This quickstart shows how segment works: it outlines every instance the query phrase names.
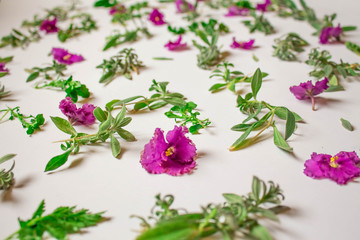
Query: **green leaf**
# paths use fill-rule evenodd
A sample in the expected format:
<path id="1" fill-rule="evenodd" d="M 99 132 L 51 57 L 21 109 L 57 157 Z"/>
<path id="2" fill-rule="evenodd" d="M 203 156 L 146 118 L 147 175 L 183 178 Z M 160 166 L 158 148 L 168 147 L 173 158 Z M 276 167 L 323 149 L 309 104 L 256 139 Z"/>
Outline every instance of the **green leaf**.
<path id="1" fill-rule="evenodd" d="M 274 144 L 278 147 L 288 152 L 292 152 L 293 150 L 288 144 L 284 138 L 282 136 L 278 130 L 275 125 L 273 126 L 274 132 Z"/>
<path id="2" fill-rule="evenodd" d="M 45 171 L 46 172 L 54 170 L 58 168 L 64 164 L 65 164 L 68 159 L 69 156 L 72 150 L 69 150 L 64 153 L 60 155 L 54 157 L 48 162 L 46 166 Z"/>
<path id="3" fill-rule="evenodd" d="M 354 130 L 353 127 L 349 121 L 342 118 L 340 118 L 340 120 L 342 124 L 342 126 L 346 129 L 350 131 L 353 131 Z"/>
<path id="4" fill-rule="evenodd" d="M 0 77 L 4 77 L 4 76 L 8 75 L 8 72 L 0 72 Z"/>
<path id="5" fill-rule="evenodd" d="M 225 199 L 230 203 L 238 203 L 243 204 L 244 200 L 242 199 L 244 198 L 236 194 L 229 193 L 225 193 L 223 194 L 222 194 Z"/>
<path id="6" fill-rule="evenodd" d="M 223 87 L 227 85 L 226 83 L 219 83 L 212 85 L 209 89 L 209 91 L 213 92 L 218 90 Z"/>
<path id="7" fill-rule="evenodd" d="M 292 112 L 288 110 L 287 113 L 286 125 L 285 136 L 285 140 L 286 140 L 292 135 L 294 131 L 296 126 L 295 117 L 293 113 Z"/>
<path id="8" fill-rule="evenodd" d="M 285 107 L 276 107 L 275 112 L 276 115 L 281 119 L 286 120 L 287 118 L 287 112 L 290 111 L 290 110 Z M 294 115 L 295 119 L 296 122 L 303 121 L 303 120 L 299 115 L 294 112 L 291 113 Z"/>
<path id="9" fill-rule="evenodd" d="M 252 182 L 252 193 L 256 201 L 258 201 L 260 199 L 261 183 L 259 179 L 260 178 L 258 178 L 254 176 Z"/>
<path id="10" fill-rule="evenodd" d="M 154 110 L 162 107 L 168 104 L 169 103 L 167 103 L 164 101 L 159 101 L 161 102 L 157 102 L 148 106 L 150 110 Z"/>
<path id="11" fill-rule="evenodd" d="M 136 139 L 134 135 L 128 131 L 124 129 L 120 128 L 117 128 L 116 130 L 117 132 L 120 136 L 121 137 L 125 140 L 128 141 L 136 141 Z"/>
<path id="12" fill-rule="evenodd" d="M 357 29 L 357 26 L 345 26 L 340 28 L 342 28 L 342 31 L 346 32 L 347 31 L 353 31 Z"/>
<path id="13" fill-rule="evenodd" d="M 279 221 L 278 217 L 276 215 L 273 211 L 266 209 L 262 208 L 258 208 L 255 210 L 263 216 L 270 219 L 275 221 Z"/>
<path id="14" fill-rule="evenodd" d="M 121 147 L 119 141 L 112 135 L 110 135 L 111 141 L 110 140 L 111 146 L 112 154 L 115 158 L 119 155 L 121 151 Z"/>
<path id="15" fill-rule="evenodd" d="M 336 76 L 337 75 L 331 75 L 330 79 L 329 80 L 328 84 L 329 88 L 331 86 L 339 86 L 338 80 Z"/>
<path id="16" fill-rule="evenodd" d="M 112 80 L 115 74 L 115 72 L 109 71 L 104 74 L 102 76 L 99 81 L 100 83 L 104 83 L 108 82 Z"/>
<path id="17" fill-rule="evenodd" d="M 209 42 L 207 37 L 205 33 L 202 31 L 198 29 L 196 31 L 196 35 L 197 35 L 208 45 L 210 45 L 210 42 Z"/>
<path id="18" fill-rule="evenodd" d="M 134 105 L 134 110 L 136 111 L 141 109 L 147 107 L 147 104 L 143 102 L 139 102 L 135 104 Z"/>
<path id="19" fill-rule="evenodd" d="M 0 164 L 1 164 L 11 159 L 17 155 L 15 154 L 6 154 L 8 155 L 4 155 L 4 156 L 0 158 Z"/>
<path id="20" fill-rule="evenodd" d="M 100 121 L 100 122 L 104 122 L 107 118 L 107 114 L 99 107 L 98 107 L 94 109 L 93 113 L 96 119 Z"/>
<path id="21" fill-rule="evenodd" d="M 232 151 L 237 149 L 243 142 L 248 136 L 253 129 L 253 125 L 247 129 L 240 137 L 240 138 L 237 139 L 231 146 L 229 150 Z"/>
<path id="22" fill-rule="evenodd" d="M 39 74 L 41 73 L 37 72 L 33 72 L 33 74 L 32 72 L 26 80 L 26 82 L 29 82 L 35 80 L 38 76 L 39 78 Z"/>
<path id="23" fill-rule="evenodd" d="M 114 127 L 116 127 L 122 122 L 124 118 L 126 113 L 126 109 L 124 105 L 123 105 L 121 110 L 117 115 L 115 118 L 114 125 Z"/>
<path id="24" fill-rule="evenodd" d="M 164 98 L 163 100 L 166 102 L 175 106 L 179 106 L 182 107 L 186 105 L 186 101 L 181 98 L 177 98 L 173 97 L 174 98 Z"/>
<path id="25" fill-rule="evenodd" d="M 251 230 L 250 232 L 251 236 L 255 237 L 255 239 L 262 240 L 272 240 L 272 238 L 268 231 L 264 226 L 260 225 L 255 225 Z"/>
<path id="26" fill-rule="evenodd" d="M 339 73 L 345 78 L 347 77 L 347 74 L 344 68 L 339 65 L 337 65 L 336 68 Z"/>
<path id="27" fill-rule="evenodd" d="M 254 98 L 256 99 L 257 94 L 259 91 L 261 87 L 262 83 L 262 74 L 260 68 L 258 68 L 255 72 L 253 76 L 252 75 L 251 85 L 252 93 Z"/>
<path id="28" fill-rule="evenodd" d="M 65 133 L 69 134 L 72 136 L 78 135 L 76 131 L 70 123 L 66 120 L 62 118 L 58 117 L 52 117 L 50 116 L 51 119 L 58 129 L 64 132 Z"/>
<path id="29" fill-rule="evenodd" d="M 327 65 L 325 66 L 323 72 L 324 70 L 324 75 L 327 77 L 329 77 L 333 70 L 332 66 L 331 65 Z"/>
<path id="30" fill-rule="evenodd" d="M 119 127 L 123 127 L 127 125 L 131 122 L 132 118 L 130 117 L 126 117 L 116 126 Z"/>
<path id="31" fill-rule="evenodd" d="M 103 133 L 109 129 L 113 120 L 113 116 L 112 118 L 111 114 L 108 114 L 107 119 L 99 125 L 99 127 L 98 134 L 99 134 Z"/>
<path id="32" fill-rule="evenodd" d="M 37 209 L 32 216 L 32 219 L 39 217 L 43 216 L 42 215 L 45 211 L 45 202 L 46 201 L 42 200 Z"/>

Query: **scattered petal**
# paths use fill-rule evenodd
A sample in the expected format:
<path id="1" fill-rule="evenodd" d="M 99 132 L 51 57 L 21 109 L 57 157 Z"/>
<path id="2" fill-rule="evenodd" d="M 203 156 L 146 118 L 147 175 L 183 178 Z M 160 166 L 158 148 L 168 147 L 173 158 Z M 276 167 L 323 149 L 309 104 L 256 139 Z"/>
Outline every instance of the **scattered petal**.
<path id="1" fill-rule="evenodd" d="M 59 107 L 63 114 L 68 117 L 69 121 L 74 125 L 90 125 L 94 123 L 95 121 L 95 117 L 93 113 L 94 109 L 96 108 L 94 105 L 85 103 L 81 108 L 77 108 L 75 104 L 72 101 L 70 97 L 67 97 L 61 101 Z"/>
<path id="2" fill-rule="evenodd" d="M 80 55 L 78 55 L 70 53 L 66 50 L 61 48 L 53 48 L 52 50 L 52 54 L 55 60 L 60 63 L 70 65 L 74 63 L 83 61 L 85 59 Z"/>
<path id="3" fill-rule="evenodd" d="M 182 38 L 181 34 L 175 42 L 170 41 L 165 45 L 163 46 L 169 49 L 167 50 L 173 51 L 177 50 L 181 50 L 187 47 L 187 44 L 185 43 L 181 43 Z"/>
<path id="4" fill-rule="evenodd" d="M 188 12 L 190 11 L 194 11 L 194 6 L 186 1 L 187 0 L 176 0 L 175 3 L 177 10 L 177 12 L 182 13 Z"/>
<path id="5" fill-rule="evenodd" d="M 253 45 L 255 41 L 256 40 L 252 39 L 247 42 L 237 42 L 235 39 L 235 37 L 233 37 L 233 42 L 230 47 L 233 48 L 239 48 L 248 50 L 253 48 Z"/>
<path id="6" fill-rule="evenodd" d="M 249 15 L 250 10 L 247 8 L 243 8 L 236 6 L 231 6 L 228 9 L 228 13 L 224 16 L 228 17 L 237 16 L 245 16 Z"/>
<path id="7" fill-rule="evenodd" d="M 0 62 L 0 72 L 7 72 L 8 73 L 9 71 L 6 67 L 5 69 L 5 64 L 7 63 L 3 62 Z"/>

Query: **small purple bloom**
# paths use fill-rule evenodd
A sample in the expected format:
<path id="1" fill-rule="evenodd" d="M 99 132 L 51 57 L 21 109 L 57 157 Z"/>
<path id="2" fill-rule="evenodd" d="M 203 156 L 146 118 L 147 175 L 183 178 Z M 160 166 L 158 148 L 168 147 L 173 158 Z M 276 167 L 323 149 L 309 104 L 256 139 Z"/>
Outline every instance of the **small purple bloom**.
<path id="1" fill-rule="evenodd" d="M 174 176 L 182 175 L 186 173 L 190 173 L 196 166 L 195 157 L 196 159 L 196 148 L 193 142 L 184 135 L 188 132 L 188 128 L 181 126 L 175 126 L 173 130 L 169 131 L 166 136 L 167 143 L 165 140 L 163 132 L 161 129 L 157 128 L 155 130 L 154 136 L 149 143 L 145 145 L 144 150 L 141 154 L 141 158 L 140 163 L 146 171 L 152 174 L 158 174 L 165 173 Z"/>
<path id="2" fill-rule="evenodd" d="M 290 87 L 290 91 L 294 94 L 296 98 L 300 100 L 311 99 L 312 103 L 312 108 L 315 112 L 315 101 L 314 96 L 315 96 L 321 93 L 328 88 L 328 79 L 325 77 L 322 81 L 317 81 L 314 86 L 310 80 L 306 82 L 302 83 L 301 82 L 299 86 L 294 86 Z"/>
<path id="3" fill-rule="evenodd" d="M 110 8 L 109 13 L 111 15 L 125 13 L 126 11 L 126 7 L 122 4 L 119 3 L 114 6 Z"/>
<path id="4" fill-rule="evenodd" d="M 74 125 L 90 125 L 94 123 L 95 121 L 95 117 L 93 113 L 94 109 L 96 108 L 94 105 L 85 103 L 81 108 L 77 108 L 75 104 L 72 101 L 70 97 L 67 97 L 61 101 L 59 107 L 63 114 L 68 117 L 69 121 Z"/>
<path id="5" fill-rule="evenodd" d="M 175 3 L 177 10 L 177 12 L 182 13 L 188 12 L 190 11 L 194 11 L 194 6 L 186 1 L 187 0 L 176 0 Z"/>
<path id="6" fill-rule="evenodd" d="M 224 16 L 228 17 L 237 16 L 247 16 L 249 13 L 249 9 L 247 8 L 241 8 L 237 6 L 232 6 L 228 8 L 228 13 Z"/>
<path id="7" fill-rule="evenodd" d="M 341 40 L 340 39 L 340 36 L 343 31 L 339 24 L 337 27 L 326 27 L 322 29 L 319 39 L 321 44 L 325 44 L 334 40 L 337 41 Z"/>
<path id="8" fill-rule="evenodd" d="M 233 37 L 233 43 L 229 46 L 232 48 L 240 48 L 248 50 L 253 48 L 253 45 L 255 41 L 254 39 L 251 39 L 247 42 L 237 42 L 235 39 L 235 37 Z"/>
<path id="9" fill-rule="evenodd" d="M 155 8 L 150 14 L 149 16 L 149 20 L 152 22 L 156 25 L 161 25 L 165 24 L 165 21 L 163 20 L 164 16 L 159 10 Z"/>
<path id="10" fill-rule="evenodd" d="M 74 63 L 83 61 L 84 60 L 83 56 L 69 53 L 67 50 L 60 48 L 53 48 L 52 50 L 52 54 L 55 60 L 60 63 L 63 64 L 70 65 Z"/>
<path id="11" fill-rule="evenodd" d="M 8 74 L 9 70 L 5 68 L 5 64 L 7 63 L 4 62 L 0 62 L 0 72 L 7 72 Z"/>
<path id="12" fill-rule="evenodd" d="M 49 20 L 47 19 L 43 20 L 40 26 L 40 30 L 45 31 L 47 34 L 50 33 L 58 32 L 59 29 L 58 28 L 56 25 L 57 23 L 57 18 L 52 19 L 54 20 Z"/>
<path id="13" fill-rule="evenodd" d="M 170 41 L 165 45 L 163 46 L 168 48 L 168 50 L 173 51 L 179 50 L 183 49 L 187 47 L 187 44 L 185 43 L 181 43 L 182 38 L 181 34 L 175 42 Z"/>
<path id="14" fill-rule="evenodd" d="M 342 185 L 350 181 L 354 178 L 360 176 L 360 169 L 358 166 L 360 160 L 355 152 L 348 152 L 342 151 L 333 156 L 326 154 L 318 154 L 314 152 L 311 156 L 311 159 L 307 160 L 304 165 L 305 167 L 304 174 L 312 178 L 317 179 L 322 179 L 327 178 L 332 180 Z"/>
<path id="15" fill-rule="evenodd" d="M 256 9 L 262 11 L 262 12 L 266 12 L 269 5 L 271 5 L 271 0 L 265 0 L 265 2 L 261 4 L 257 4 Z"/>

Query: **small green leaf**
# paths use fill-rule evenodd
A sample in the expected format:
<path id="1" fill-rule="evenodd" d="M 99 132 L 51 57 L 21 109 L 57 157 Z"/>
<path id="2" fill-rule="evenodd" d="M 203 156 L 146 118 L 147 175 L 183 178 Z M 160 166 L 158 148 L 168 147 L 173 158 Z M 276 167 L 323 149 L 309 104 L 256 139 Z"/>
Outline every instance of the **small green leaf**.
<path id="1" fill-rule="evenodd" d="M 65 164 L 68 159 L 69 156 L 71 152 L 71 150 L 69 150 L 64 153 L 60 155 L 54 157 L 48 162 L 46 166 L 45 171 L 46 172 L 54 170 L 58 168 L 64 164 Z"/>
<path id="2" fill-rule="evenodd" d="M 253 178 L 252 185 L 252 193 L 256 201 L 258 201 L 260 199 L 261 183 L 259 179 L 260 178 L 258 178 L 254 176 Z"/>
<path id="3" fill-rule="evenodd" d="M 45 212 L 45 202 L 46 201 L 42 200 L 37 209 L 34 213 L 32 217 L 32 219 L 39 217 L 41 217 L 44 212 Z"/>
<path id="4" fill-rule="evenodd" d="M 150 110 L 153 110 L 158 109 L 168 104 L 169 103 L 167 103 L 164 101 L 159 101 L 161 102 L 157 102 L 148 106 Z"/>
<path id="5" fill-rule="evenodd" d="M 8 155 L 4 155 L 4 156 L 0 158 L 0 164 L 1 164 L 11 159 L 17 155 L 15 154 L 6 154 Z"/>
<path id="6" fill-rule="evenodd" d="M 354 130 L 353 127 L 349 121 L 342 118 L 340 118 L 340 120 L 342 124 L 342 126 L 346 129 L 350 131 L 353 131 Z"/>
<path id="7" fill-rule="evenodd" d="M 126 113 L 126 109 L 124 105 L 123 105 L 121 110 L 117 115 L 115 118 L 114 125 L 114 127 L 116 127 L 122 122 L 124 118 Z"/>
<path id="8" fill-rule="evenodd" d="M 288 144 L 284 138 L 282 136 L 278 130 L 275 125 L 273 126 L 274 132 L 274 144 L 278 147 L 288 152 L 292 152 L 293 150 Z"/>
<path id="9" fill-rule="evenodd" d="M 240 196 L 236 194 L 229 193 L 225 193 L 223 194 L 222 194 L 225 199 L 230 203 L 238 203 L 242 204 L 243 202 L 243 197 Z"/>
<path id="10" fill-rule="evenodd" d="M 285 140 L 287 140 L 293 133 L 295 129 L 296 125 L 295 118 L 294 114 L 290 111 L 288 109 L 287 113 L 286 124 L 285 136 Z"/>
<path id="11" fill-rule="evenodd" d="M 264 226 L 260 225 L 256 225 L 251 229 L 250 233 L 252 237 L 253 236 L 255 239 L 264 240 L 272 240 L 272 238 L 268 231 Z"/>
<path id="12" fill-rule="evenodd" d="M 131 122 L 132 118 L 130 117 L 126 117 L 116 126 L 119 127 L 123 127 L 127 125 Z"/>
<path id="13" fill-rule="evenodd" d="M 226 83 L 219 83 L 212 85 L 209 89 L 209 91 L 214 92 L 227 85 Z"/>
<path id="14" fill-rule="evenodd" d="M 253 125 L 247 129 L 240 137 L 240 138 L 237 139 L 231 146 L 229 150 L 232 151 L 237 149 L 243 142 L 248 136 L 253 129 Z"/>
<path id="15" fill-rule="evenodd" d="M 76 131 L 70 123 L 66 120 L 62 118 L 58 117 L 52 117 L 50 116 L 51 119 L 58 129 L 64 132 L 65 133 L 69 134 L 72 136 L 78 135 Z"/>
<path id="16" fill-rule="evenodd" d="M 329 77 L 333 70 L 332 66 L 331 65 L 327 65 L 323 68 L 325 69 L 323 70 L 326 77 Z"/>
<path id="17" fill-rule="evenodd" d="M 0 72 L 0 77 L 4 77 L 4 76 L 8 75 L 8 72 Z"/>
<path id="18" fill-rule="evenodd" d="M 100 122 L 104 122 L 107 118 L 107 114 L 99 107 L 98 107 L 94 109 L 93 113 L 96 119 L 100 121 Z"/>
<path id="19" fill-rule="evenodd" d="M 258 68 L 255 72 L 253 76 L 252 77 L 251 83 L 251 87 L 253 95 L 254 98 L 256 99 L 257 94 L 259 91 L 261 87 L 262 83 L 262 74 L 260 68 Z"/>
<path id="20" fill-rule="evenodd" d="M 26 82 L 29 82 L 35 80 L 38 76 L 39 78 L 39 74 L 41 73 L 37 72 L 33 72 L 33 74 L 32 72 L 26 80 Z"/>
<path id="21" fill-rule="evenodd" d="M 177 98 L 173 97 L 174 98 L 164 98 L 163 100 L 166 102 L 175 106 L 179 106 L 182 107 L 186 105 L 186 101 L 181 98 Z"/>
<path id="22" fill-rule="evenodd" d="M 271 210 L 266 209 L 262 208 L 258 208 L 255 210 L 263 216 L 270 219 L 275 221 L 279 221 L 279 220 L 275 213 Z"/>
<path id="23" fill-rule="evenodd" d="M 112 135 L 110 135 L 111 141 L 110 140 L 111 146 L 112 154 L 115 158 L 119 155 L 121 151 L 121 147 L 119 141 Z"/>
<path id="24" fill-rule="evenodd" d="M 102 133 L 108 130 L 110 127 L 113 120 L 113 116 L 112 118 L 111 114 L 108 114 L 107 119 L 99 125 L 99 127 L 98 134 Z"/>
<path id="25" fill-rule="evenodd" d="M 103 75 L 102 76 L 99 81 L 100 83 L 104 83 L 108 82 L 112 80 L 115 74 L 114 72 L 110 71 L 109 71 Z"/>
<path id="26" fill-rule="evenodd" d="M 346 32 L 347 31 L 353 31 L 357 29 L 357 26 L 343 26 L 345 27 L 341 27 L 342 31 Z"/>
<path id="27" fill-rule="evenodd" d="M 344 68 L 339 65 L 337 66 L 336 67 L 337 71 L 345 78 L 347 77 L 347 74 Z"/>
<path id="28" fill-rule="evenodd" d="M 125 140 L 128 141 L 136 141 L 136 139 L 134 135 L 128 131 L 124 129 L 120 128 L 117 128 L 116 130 L 117 132 L 120 136 L 121 137 Z"/>

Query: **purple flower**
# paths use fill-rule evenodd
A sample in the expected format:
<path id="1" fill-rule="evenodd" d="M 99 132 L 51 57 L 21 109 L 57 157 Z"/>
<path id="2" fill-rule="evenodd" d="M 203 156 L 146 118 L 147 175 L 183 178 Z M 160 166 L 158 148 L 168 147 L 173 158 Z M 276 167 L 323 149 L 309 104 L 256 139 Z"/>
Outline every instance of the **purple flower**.
<path id="1" fill-rule="evenodd" d="M 249 13 L 249 9 L 247 8 L 241 8 L 237 6 L 232 6 L 228 8 L 228 13 L 224 16 L 228 17 L 237 16 L 247 16 Z"/>
<path id="2" fill-rule="evenodd" d="M 145 145 L 144 150 L 141 154 L 141 158 L 140 162 L 145 170 L 150 173 L 155 174 L 167 173 L 168 175 L 176 176 L 191 172 L 195 168 L 196 164 L 195 160 L 196 156 L 196 148 L 192 141 L 184 135 L 188 132 L 188 128 L 181 126 L 175 126 L 173 130 L 169 131 L 166 136 L 167 143 L 165 140 L 163 132 L 161 129 L 157 128 L 155 130 L 154 136 L 149 143 Z"/>
<path id="3" fill-rule="evenodd" d="M 192 11 L 194 11 L 194 6 L 186 1 L 187 0 L 176 0 L 175 3 L 177 10 L 177 12 L 182 13 Z"/>
<path id="4" fill-rule="evenodd" d="M 52 54 L 55 60 L 60 63 L 63 64 L 70 65 L 74 63 L 83 61 L 85 59 L 80 55 L 72 54 L 67 51 L 67 50 L 60 48 L 53 48 L 52 50 Z"/>
<path id="5" fill-rule="evenodd" d="M 156 25 L 161 25 L 165 24 L 165 21 L 163 20 L 164 16 L 163 15 L 159 10 L 155 8 L 150 14 L 149 16 L 149 20 L 155 24 Z"/>
<path id="6" fill-rule="evenodd" d="M 248 50 L 253 48 L 253 45 L 255 41 L 254 39 L 251 39 L 247 42 L 237 42 L 235 39 L 235 37 L 233 37 L 233 43 L 229 46 L 232 48 L 240 48 Z"/>
<path id="7" fill-rule="evenodd" d="M 52 19 L 54 20 L 46 20 L 48 19 L 43 20 L 40 26 L 40 30 L 44 31 L 48 34 L 49 33 L 59 32 L 57 31 L 59 30 L 56 25 L 57 21 L 57 18 Z"/>
<path id="8" fill-rule="evenodd" d="M 342 151 L 333 156 L 326 154 L 318 154 L 314 152 L 311 156 L 311 159 L 307 160 L 304 165 L 305 167 L 304 174 L 315 179 L 322 179 L 327 178 L 332 180 L 340 184 L 345 184 L 354 178 L 360 176 L 360 169 L 357 165 L 359 164 L 360 160 L 355 152 L 348 152 Z"/>
<path id="9" fill-rule="evenodd" d="M 8 74 L 9 70 L 5 68 L 5 64 L 7 63 L 4 62 L 0 62 L 0 72 L 7 72 Z"/>
<path id="10" fill-rule="evenodd" d="M 168 48 L 168 50 L 173 51 L 179 50 L 183 49 L 187 47 L 187 44 L 185 43 L 181 43 L 182 38 L 181 34 L 175 42 L 170 41 L 165 45 L 163 46 Z"/>
<path id="11" fill-rule="evenodd" d="M 126 7 L 122 4 L 119 3 L 114 6 L 110 8 L 109 13 L 110 15 L 125 13 L 126 11 Z"/>
<path id="12" fill-rule="evenodd" d="M 331 41 L 336 40 L 334 41 L 338 41 L 340 40 L 340 36 L 343 31 L 339 24 L 337 27 L 326 27 L 322 29 L 319 39 L 321 44 L 325 44 Z"/>
<path id="13" fill-rule="evenodd" d="M 95 121 L 95 117 L 93 113 L 95 107 L 94 105 L 85 103 L 81 108 L 77 108 L 75 104 L 72 101 L 70 97 L 67 97 L 61 101 L 59 107 L 63 114 L 68 117 L 69 121 L 74 125 L 90 125 L 94 123 Z"/>
<path id="14" fill-rule="evenodd" d="M 328 79 L 325 77 L 323 80 L 315 82 L 315 87 L 310 80 L 306 82 L 302 83 L 301 82 L 299 86 L 294 86 L 290 87 L 290 91 L 294 94 L 296 98 L 300 100 L 311 99 L 312 103 L 312 108 L 315 112 L 315 101 L 314 96 L 315 96 L 321 93 L 328 88 Z"/>
<path id="15" fill-rule="evenodd" d="M 262 11 L 262 12 L 266 12 L 269 5 L 271 5 L 271 0 L 265 0 L 265 2 L 261 4 L 257 4 L 256 9 Z"/>

